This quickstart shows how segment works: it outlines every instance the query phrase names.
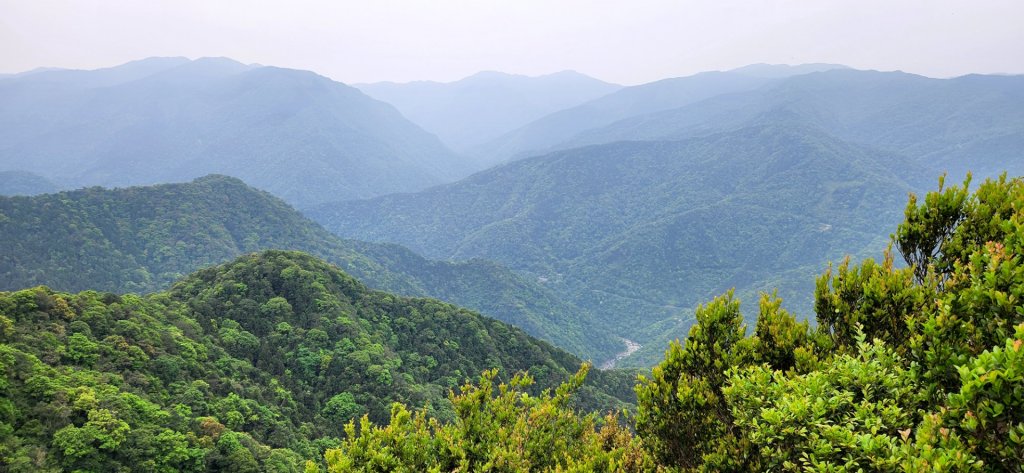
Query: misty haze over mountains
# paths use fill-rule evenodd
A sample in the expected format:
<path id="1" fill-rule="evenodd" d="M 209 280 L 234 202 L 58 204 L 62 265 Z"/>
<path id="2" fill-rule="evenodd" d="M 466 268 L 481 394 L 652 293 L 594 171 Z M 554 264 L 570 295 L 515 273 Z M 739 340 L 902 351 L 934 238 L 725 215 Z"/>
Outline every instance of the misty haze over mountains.
<path id="1" fill-rule="evenodd" d="M 908 192 L 929 189 L 944 171 L 957 182 L 970 170 L 981 176 L 1024 173 L 1024 76 L 974 76 L 942 80 L 896 72 L 860 71 L 836 64 L 755 65 L 623 87 L 570 71 L 532 77 L 486 71 L 454 82 L 373 83 L 348 86 L 307 71 L 244 64 L 225 58 L 151 58 L 97 71 L 41 70 L 0 77 L 0 193 L 30 195 L 85 186 L 127 186 L 189 181 L 210 174 L 227 174 L 287 201 L 339 236 L 375 242 L 357 244 L 384 261 L 410 261 L 379 244 L 397 243 L 440 261 L 489 260 L 518 273 L 491 279 L 473 293 L 515 293 L 530 315 L 503 317 L 581 354 L 609 359 L 620 347 L 615 337 L 627 338 L 647 347 L 622 362 L 643 367 L 656 358 L 666 340 L 686 336 L 694 305 L 732 287 L 748 300 L 775 287 L 803 317 L 810 316 L 809 288 L 822 267 L 847 255 L 875 255 L 884 248 Z M 454 289 L 406 290 L 474 302 Z M 587 345 L 580 328 L 590 324 L 603 334 Z M 195 265 L 191 263 L 154 280 L 162 285 Z M 392 282 L 408 277 L 409 266 L 386 278 Z M 295 238 L 279 240 L 291 248 L 304 249 Z M 229 252 L 233 255 L 259 247 L 245 244 Z M 561 316 L 567 333 L 557 336 Z"/>
<path id="2" fill-rule="evenodd" d="M 387 82 L 354 85 L 369 96 L 393 105 L 408 118 L 426 130 L 436 135 L 451 148 L 463 152 L 551 113 L 595 99 L 620 89 L 618 85 L 606 83 L 573 71 L 565 71 L 538 77 L 531 77 L 494 72 L 482 72 L 455 82 L 445 83 L 425 81 L 402 84 Z"/>
<path id="3" fill-rule="evenodd" d="M 0 169 L 26 171 L 41 175 L 65 188 L 96 185 L 117 186 L 183 181 L 215 172 L 237 176 L 300 206 L 335 200 L 415 190 L 463 176 L 466 163 L 431 135 L 403 118 L 393 107 L 370 98 L 355 89 L 309 72 L 249 65 L 222 58 L 205 58 L 192 61 L 181 58 L 154 58 L 96 71 L 46 71 L 4 79 L 0 84 Z"/>
<path id="4" fill-rule="evenodd" d="M 825 64 L 747 66 L 623 87 L 570 71 L 534 77 L 484 71 L 457 81 L 346 85 L 309 71 L 242 63 L 226 58 L 166 57 L 92 71 L 41 69 L 0 78 L 0 471 L 626 471 L 776 471 L 863 470 L 1012 471 L 1024 451 L 1021 390 L 1024 331 L 1024 76 L 971 75 L 946 79 Z"/>

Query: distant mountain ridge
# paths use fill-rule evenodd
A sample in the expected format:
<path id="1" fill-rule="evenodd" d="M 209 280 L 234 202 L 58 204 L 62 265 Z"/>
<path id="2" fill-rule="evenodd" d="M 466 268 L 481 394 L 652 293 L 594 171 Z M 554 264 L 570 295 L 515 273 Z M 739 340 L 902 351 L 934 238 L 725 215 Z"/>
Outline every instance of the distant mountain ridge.
<path id="1" fill-rule="evenodd" d="M 213 173 L 235 175 L 300 207 L 327 201 L 417 190 L 465 175 L 465 162 L 434 137 L 402 117 L 392 106 L 369 98 L 358 90 L 310 72 L 242 64 L 225 58 L 153 58 L 93 71 L 58 70 L 0 79 L 0 170 L 21 170 L 39 174 L 67 188 L 95 185 L 120 186 L 182 181 Z"/>
<path id="2" fill-rule="evenodd" d="M 622 345 L 616 338 L 591 323 L 591 315 L 537 282 L 517 275 L 501 265 L 488 261 L 441 262 L 428 260 L 403 247 L 339 239 L 272 196 L 225 176 L 208 176 L 189 183 L 115 189 L 92 188 L 33 197 L 0 197 L 0 290 L 11 290 L 40 285 L 71 291 L 91 289 L 122 292 L 149 292 L 163 289 L 184 275 L 211 264 L 218 264 L 247 253 L 268 249 L 300 250 L 322 257 L 376 288 L 411 296 L 428 296 L 459 303 L 519 327 L 582 356 L 600 361 L 611 357 Z"/>
<path id="3" fill-rule="evenodd" d="M 839 68 L 766 80 L 757 86 L 727 90 L 717 84 L 698 100 L 658 110 L 636 108 L 619 114 L 614 122 L 574 119 L 565 111 L 544 118 L 491 145 L 494 158 L 522 157 L 532 150 L 556 150 L 626 140 L 677 140 L 730 131 L 773 117 L 788 115 L 842 139 L 906 156 L 936 175 L 944 171 L 959 176 L 971 170 L 980 175 L 992 176 L 1004 171 L 1014 174 L 1024 173 L 1024 160 L 1020 159 L 1024 144 L 1024 76 L 971 75 L 950 79 L 936 79 L 899 72 L 862 71 Z M 627 93 L 647 92 L 654 84 L 625 89 L 604 99 L 577 108 L 583 110 L 615 97 L 627 97 Z M 572 121 L 572 127 L 559 134 L 551 134 L 560 127 L 557 120 Z M 623 107 L 641 105 L 640 99 L 630 99 Z M 602 116 L 590 109 L 591 117 Z"/>
<path id="4" fill-rule="evenodd" d="M 598 98 L 571 108 L 560 110 L 474 148 L 469 152 L 475 157 L 488 163 L 495 164 L 568 147 L 559 145 L 586 131 L 609 125 L 623 119 L 676 108 L 721 95 L 757 89 L 779 79 L 817 71 L 846 68 L 846 66 L 827 64 L 812 64 L 796 66 L 758 64 L 723 72 L 719 71 L 702 72 L 691 76 L 664 79 L 644 84 L 624 88 L 606 96 Z"/>
<path id="5" fill-rule="evenodd" d="M 56 192 L 57 187 L 54 183 L 39 175 L 23 171 L 0 171 L 0 196 L 27 195 L 33 195 Z"/>
<path id="6" fill-rule="evenodd" d="M 618 90 L 621 86 L 601 81 L 574 71 L 565 71 L 536 77 L 484 71 L 457 81 L 445 83 L 429 81 L 402 83 L 384 82 L 354 85 L 373 98 L 392 104 L 408 118 L 423 128 L 435 134 L 448 145 L 457 150 L 464 151 L 550 113 L 585 102 Z"/>

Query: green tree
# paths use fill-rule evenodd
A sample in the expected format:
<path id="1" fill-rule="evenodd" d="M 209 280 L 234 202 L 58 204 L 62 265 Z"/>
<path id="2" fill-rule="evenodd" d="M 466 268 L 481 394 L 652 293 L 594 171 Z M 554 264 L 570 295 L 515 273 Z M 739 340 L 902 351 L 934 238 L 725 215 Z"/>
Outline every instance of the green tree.
<path id="1" fill-rule="evenodd" d="M 740 304 L 730 292 L 695 310 L 697 323 L 692 327 L 684 347 L 677 341 L 671 344 L 664 361 L 653 368 L 651 378 L 640 375 L 636 389 L 638 400 L 636 420 L 637 433 L 651 453 L 662 464 L 692 470 L 702 464 L 704 456 L 717 448 L 716 442 L 731 434 L 732 416 L 721 394 L 728 368 L 743 363 L 741 351 L 738 346 L 745 336 L 745 327 L 739 308 Z"/>

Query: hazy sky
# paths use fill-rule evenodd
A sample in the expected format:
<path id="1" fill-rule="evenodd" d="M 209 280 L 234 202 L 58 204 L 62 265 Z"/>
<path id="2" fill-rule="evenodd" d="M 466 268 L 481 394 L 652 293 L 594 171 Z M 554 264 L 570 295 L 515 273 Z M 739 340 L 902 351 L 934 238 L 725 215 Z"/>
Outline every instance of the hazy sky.
<path id="1" fill-rule="evenodd" d="M 42 66 L 96 69 L 150 56 L 226 56 L 245 62 L 313 70 L 343 82 L 454 80 L 484 69 L 534 75 L 572 69 L 609 81 L 630 84 L 761 62 L 782 63 L 834 62 L 867 69 L 900 70 L 941 77 L 977 72 L 1024 73 L 1024 0 L 717 0 L 701 1 L 593 0 L 405 0 L 295 0 L 278 2 L 251 0 L 0 0 L 0 72 L 18 72 Z"/>

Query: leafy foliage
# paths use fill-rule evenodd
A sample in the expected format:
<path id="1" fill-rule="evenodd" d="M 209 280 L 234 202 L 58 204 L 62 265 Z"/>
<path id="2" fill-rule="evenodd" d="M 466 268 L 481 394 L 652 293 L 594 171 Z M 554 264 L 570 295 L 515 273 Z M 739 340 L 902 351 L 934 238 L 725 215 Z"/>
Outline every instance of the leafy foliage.
<path id="1" fill-rule="evenodd" d="M 420 420 L 410 423 L 408 412 L 398 408 L 389 428 L 362 423 L 362 444 L 351 440 L 328 458 L 337 471 L 385 471 L 393 469 L 497 471 L 552 468 L 572 470 L 557 461 L 583 453 L 596 462 L 618 455 L 634 460 L 614 468 L 650 471 L 887 471 L 1019 471 L 1024 465 L 1024 311 L 1019 303 L 1024 277 L 1020 262 L 1024 241 L 1024 179 L 988 180 L 971 195 L 965 186 L 929 194 L 921 205 L 912 197 L 906 210 L 907 218 L 894 237 L 896 246 L 918 252 L 908 267 L 898 267 L 888 251 L 881 264 L 868 259 L 855 266 L 848 260 L 819 277 L 816 291 L 817 327 L 795 321 L 775 295 L 762 294 L 754 333 L 747 337 L 739 302 L 731 291 L 696 310 L 696 320 L 685 343 L 671 343 L 663 361 L 637 382 L 636 436 L 593 450 L 578 444 L 568 455 L 561 450 L 568 440 L 594 435 L 594 426 L 581 430 L 566 428 L 542 462 L 533 458 L 527 445 L 514 455 L 499 447 L 489 447 L 479 463 L 459 463 L 478 442 L 473 435 L 450 435 L 458 428 Z M 528 396 L 491 394 L 491 382 L 486 374 L 478 387 L 468 387 L 452 401 L 459 405 L 481 392 L 504 408 L 460 411 L 460 423 L 503 434 L 489 436 L 500 446 L 519 445 L 519 438 L 503 435 L 534 412 Z M 420 445 L 406 453 L 395 450 L 400 445 Z M 605 463 L 591 463 L 590 470 L 607 468 Z M 427 457 L 408 456 L 431 451 Z M 389 452 L 376 458 L 371 452 Z"/>
<path id="2" fill-rule="evenodd" d="M 522 371 L 538 382 L 531 395 L 569 379 L 581 360 L 502 323 L 432 299 L 411 299 L 371 290 L 328 264 L 298 252 L 270 251 L 242 257 L 228 264 L 203 270 L 178 282 L 171 291 L 142 296 L 85 291 L 78 294 L 61 293 L 42 287 L 0 294 L 0 464 L 8 471 L 132 471 L 297 471 L 344 435 L 344 424 L 365 414 L 367 421 L 386 422 L 395 402 L 426 408 L 423 415 L 442 421 L 453 421 L 459 413 L 446 394 L 477 373 L 490 370 L 494 379 L 507 379 Z M 629 407 L 628 388 L 606 389 L 628 384 L 629 373 L 596 373 L 586 385 L 572 384 L 581 394 L 562 409 L 617 409 Z"/>
<path id="3" fill-rule="evenodd" d="M 637 431 L 646 450 L 666 468 L 687 471 L 1019 471 L 1024 465 L 1022 401 L 1024 318 L 1020 296 L 1024 281 L 1020 267 L 1024 225 L 1024 180 L 1003 178 L 984 182 L 972 195 L 965 185 L 928 194 L 922 203 L 913 197 L 908 204 L 905 221 L 894 236 L 896 246 L 908 254 L 909 267 L 897 268 L 888 252 L 882 265 L 868 259 L 854 267 L 846 260 L 835 273 L 831 267 L 818 281 L 816 294 L 817 328 L 797 323 L 780 309 L 778 300 L 764 295 L 754 336 L 737 340 L 734 335 L 740 315 L 714 319 L 701 310 L 685 349 L 674 343 L 650 380 L 643 378 L 638 386 Z M 704 333 L 717 332 L 716 343 L 700 342 Z M 712 373 L 696 376 L 692 366 L 702 366 Z M 711 360 L 719 365 L 689 363 L 691 359 Z M 720 308 L 728 296 L 709 305 Z M 738 302 L 726 312 L 739 314 Z"/>
<path id="4" fill-rule="evenodd" d="M 347 438 L 339 448 L 326 452 L 328 472 L 367 471 L 425 472 L 432 471 L 491 471 L 498 472 L 543 471 L 587 472 L 596 471 L 637 471 L 652 466 L 615 415 L 608 415 L 599 431 L 594 413 L 581 417 L 569 408 L 569 396 L 580 387 L 589 368 L 586 364 L 579 372 L 552 392 L 546 391 L 535 397 L 527 393 L 534 380 L 527 375 L 517 375 L 507 382 L 496 386 L 496 371 L 484 372 L 477 385 L 465 384 L 459 394 L 450 396 L 458 418 L 446 425 L 427 418 L 423 410 L 412 414 L 402 405 L 393 406 L 390 422 L 386 427 L 373 426 L 364 416 L 357 429 L 354 421 L 346 426 Z"/>

